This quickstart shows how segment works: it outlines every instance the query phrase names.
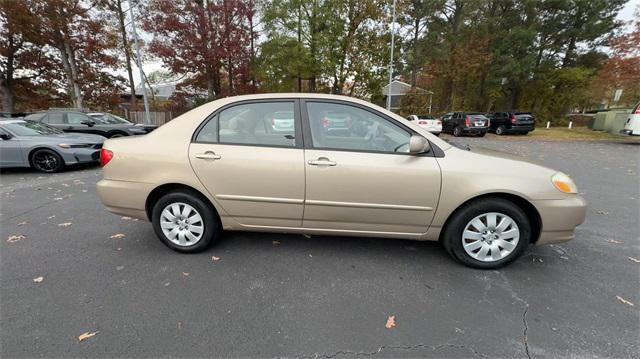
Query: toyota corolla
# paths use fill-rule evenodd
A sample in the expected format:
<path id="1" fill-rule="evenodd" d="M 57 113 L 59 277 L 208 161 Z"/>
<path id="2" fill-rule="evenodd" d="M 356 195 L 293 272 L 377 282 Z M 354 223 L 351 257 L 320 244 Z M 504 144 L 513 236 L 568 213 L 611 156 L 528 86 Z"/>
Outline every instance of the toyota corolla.
<path id="1" fill-rule="evenodd" d="M 477 268 L 496 268 L 515 260 L 531 245 L 541 245 L 572 240 L 575 228 L 585 219 L 586 202 L 579 194 L 573 180 L 566 174 L 501 153 L 457 148 L 402 117 L 364 101 L 348 97 L 312 94 L 264 94 L 224 98 L 201 106 L 175 119 L 145 136 L 107 140 L 100 155 L 105 177 L 98 183 L 98 192 L 104 204 L 112 213 L 150 220 L 160 241 L 178 252 L 200 252 L 220 238 L 222 231 L 250 231 L 395 238 L 439 241 L 454 258 L 466 265 Z M 270 132 L 264 124 L 282 113 L 293 113 L 293 126 Z M 324 122 L 327 113 L 350 120 L 350 131 L 332 131 Z"/>

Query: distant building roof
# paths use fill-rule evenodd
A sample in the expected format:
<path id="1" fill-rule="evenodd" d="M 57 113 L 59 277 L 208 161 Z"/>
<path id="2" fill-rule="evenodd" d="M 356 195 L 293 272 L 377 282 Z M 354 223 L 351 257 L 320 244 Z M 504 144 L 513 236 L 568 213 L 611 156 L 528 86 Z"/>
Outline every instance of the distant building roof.
<path id="1" fill-rule="evenodd" d="M 389 84 L 385 85 L 382 89 L 382 95 L 388 96 L 389 92 L 389 86 L 391 86 L 391 96 L 403 96 L 412 89 L 411 85 L 402 81 L 394 80 Z M 415 87 L 416 91 L 429 94 L 432 94 L 433 92 L 419 87 Z"/>

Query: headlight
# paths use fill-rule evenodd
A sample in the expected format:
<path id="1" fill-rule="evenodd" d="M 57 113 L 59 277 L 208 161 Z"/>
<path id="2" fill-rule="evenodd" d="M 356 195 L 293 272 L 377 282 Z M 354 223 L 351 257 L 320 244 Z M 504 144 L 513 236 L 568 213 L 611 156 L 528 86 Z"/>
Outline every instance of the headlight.
<path id="1" fill-rule="evenodd" d="M 146 133 L 146 130 L 144 128 L 138 127 L 132 127 L 128 130 L 133 133 L 138 133 L 142 134 Z"/>
<path id="2" fill-rule="evenodd" d="M 577 187 L 574 181 L 567 175 L 561 172 L 557 172 L 559 173 L 554 174 L 551 179 L 554 186 L 560 191 L 566 193 L 574 194 L 578 192 Z"/>
<path id="3" fill-rule="evenodd" d="M 92 147 L 92 144 L 71 144 L 61 143 L 63 144 L 58 144 L 59 147 L 67 149 L 72 148 L 87 148 Z"/>

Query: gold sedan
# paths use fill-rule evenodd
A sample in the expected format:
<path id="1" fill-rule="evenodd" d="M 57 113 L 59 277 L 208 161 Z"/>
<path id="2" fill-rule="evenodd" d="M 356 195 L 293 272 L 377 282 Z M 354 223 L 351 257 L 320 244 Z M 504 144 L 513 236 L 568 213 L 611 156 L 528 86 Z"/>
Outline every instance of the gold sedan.
<path id="1" fill-rule="evenodd" d="M 515 260 L 531 244 L 546 244 L 567 241 L 574 238 L 574 230 L 585 218 L 586 202 L 577 192 L 575 183 L 565 174 L 497 152 L 473 151 L 457 148 L 397 115 L 364 101 L 348 97 L 312 94 L 266 94 L 224 98 L 201 106 L 177 118 L 145 136 L 106 140 L 101 155 L 104 178 L 98 184 L 98 192 L 105 206 L 114 213 L 151 221 L 157 235 L 168 247 L 181 252 L 200 252 L 219 239 L 222 230 L 276 232 L 397 238 L 440 241 L 451 255 L 466 265 L 478 268 L 496 268 Z"/>

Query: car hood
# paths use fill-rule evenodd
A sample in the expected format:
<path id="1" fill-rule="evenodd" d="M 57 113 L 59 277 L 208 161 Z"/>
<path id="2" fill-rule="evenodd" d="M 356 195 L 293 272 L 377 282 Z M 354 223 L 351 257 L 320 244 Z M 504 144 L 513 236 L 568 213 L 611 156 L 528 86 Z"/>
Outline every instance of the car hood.
<path id="1" fill-rule="evenodd" d="M 537 165 L 542 166 L 541 164 L 529 158 L 501 151 L 491 149 L 483 147 L 478 147 L 474 146 L 469 149 L 470 152 L 499 158 L 513 160 L 517 161 L 526 162 Z"/>

